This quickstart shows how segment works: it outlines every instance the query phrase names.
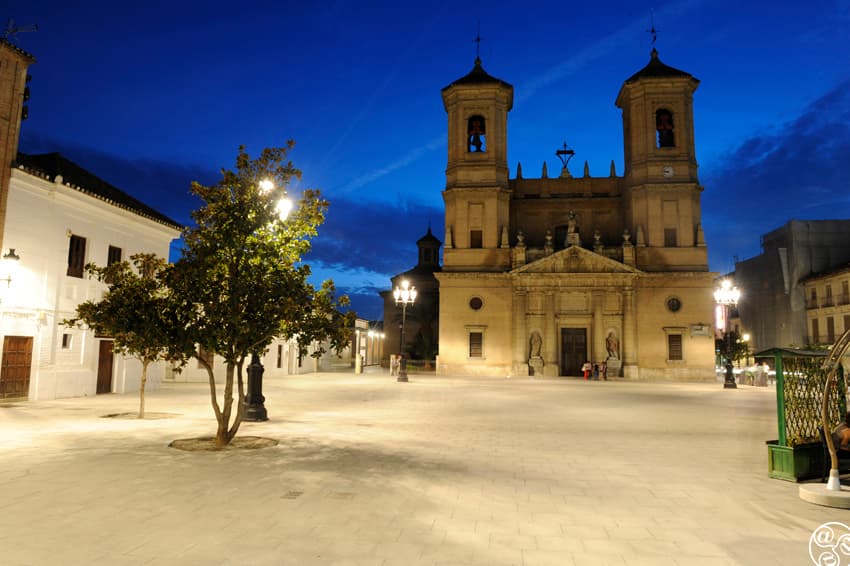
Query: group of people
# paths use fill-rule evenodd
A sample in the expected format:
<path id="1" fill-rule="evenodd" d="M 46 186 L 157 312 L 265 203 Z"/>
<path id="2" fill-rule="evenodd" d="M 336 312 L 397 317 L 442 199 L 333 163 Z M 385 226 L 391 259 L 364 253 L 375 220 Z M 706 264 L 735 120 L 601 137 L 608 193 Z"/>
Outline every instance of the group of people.
<path id="1" fill-rule="evenodd" d="M 585 380 L 599 380 L 600 378 L 607 381 L 607 366 L 606 362 L 597 362 L 591 363 L 590 361 L 586 361 L 582 366 L 581 370 L 582 370 Z"/>

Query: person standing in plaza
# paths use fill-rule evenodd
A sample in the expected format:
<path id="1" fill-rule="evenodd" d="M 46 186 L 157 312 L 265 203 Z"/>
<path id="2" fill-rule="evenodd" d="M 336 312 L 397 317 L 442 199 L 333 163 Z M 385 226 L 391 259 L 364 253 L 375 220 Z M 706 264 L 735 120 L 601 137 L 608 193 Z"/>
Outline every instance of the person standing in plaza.
<path id="1" fill-rule="evenodd" d="M 590 375 L 590 372 L 592 368 L 590 361 L 586 361 L 582 366 L 581 370 L 583 371 L 584 379 L 584 380 L 588 380 Z"/>

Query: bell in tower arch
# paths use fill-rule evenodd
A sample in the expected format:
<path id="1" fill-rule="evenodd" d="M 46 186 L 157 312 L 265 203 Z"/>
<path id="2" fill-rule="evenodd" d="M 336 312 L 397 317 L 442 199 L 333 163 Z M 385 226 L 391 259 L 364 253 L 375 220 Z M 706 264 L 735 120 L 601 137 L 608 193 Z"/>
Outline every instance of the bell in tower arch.
<path id="1" fill-rule="evenodd" d="M 468 152 L 486 152 L 486 137 L 485 120 L 483 116 L 475 115 L 468 118 Z"/>

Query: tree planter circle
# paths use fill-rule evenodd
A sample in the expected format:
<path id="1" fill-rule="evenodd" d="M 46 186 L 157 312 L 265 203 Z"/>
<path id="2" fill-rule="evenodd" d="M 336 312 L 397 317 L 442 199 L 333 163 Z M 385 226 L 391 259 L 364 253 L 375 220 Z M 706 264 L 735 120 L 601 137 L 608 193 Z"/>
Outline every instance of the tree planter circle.
<path id="1" fill-rule="evenodd" d="M 212 451 L 251 450 L 272 447 L 278 445 L 279 441 L 275 439 L 252 436 L 241 436 L 233 439 L 228 445 L 221 447 L 215 446 L 215 437 L 204 437 L 181 439 L 173 440 L 168 447 L 186 451 Z"/>

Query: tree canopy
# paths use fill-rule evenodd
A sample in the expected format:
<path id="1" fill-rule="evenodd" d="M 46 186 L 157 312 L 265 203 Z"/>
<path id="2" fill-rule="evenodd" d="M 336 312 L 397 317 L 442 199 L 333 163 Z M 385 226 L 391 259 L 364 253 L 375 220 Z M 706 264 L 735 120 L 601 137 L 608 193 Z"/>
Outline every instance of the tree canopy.
<path id="1" fill-rule="evenodd" d="M 108 285 L 107 291 L 100 301 L 86 301 L 78 305 L 75 318 L 63 321 L 68 327 L 83 322 L 97 335 L 109 337 L 113 340 L 113 352 L 130 356 L 139 360 L 142 365 L 139 418 L 144 418 L 144 398 L 148 367 L 153 362 L 168 359 L 171 342 L 170 297 L 165 287 L 163 278 L 166 270 L 166 261 L 154 254 L 140 253 L 130 257 L 131 262 L 123 261 L 103 267 L 92 264 L 86 265 L 86 272 Z"/>

